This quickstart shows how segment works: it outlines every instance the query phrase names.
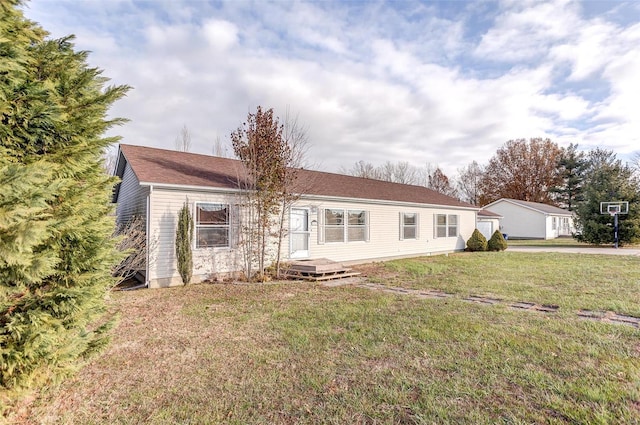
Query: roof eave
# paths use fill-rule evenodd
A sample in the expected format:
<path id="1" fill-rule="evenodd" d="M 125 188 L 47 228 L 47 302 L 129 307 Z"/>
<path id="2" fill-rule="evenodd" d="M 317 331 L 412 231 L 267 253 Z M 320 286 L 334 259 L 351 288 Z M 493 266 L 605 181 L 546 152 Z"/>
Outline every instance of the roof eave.
<path id="1" fill-rule="evenodd" d="M 472 211 L 477 211 L 481 208 L 439 204 L 400 201 L 345 197 L 305 194 L 299 194 L 300 199 L 326 201 L 354 202 L 383 205 L 392 205 L 413 206 L 449 209 Z M 207 186 L 189 185 L 149 182 L 141 181 L 140 186 L 152 186 L 156 189 L 183 190 L 193 191 L 214 192 L 220 192 L 228 194 L 240 194 L 244 190 L 233 188 L 224 188 Z"/>

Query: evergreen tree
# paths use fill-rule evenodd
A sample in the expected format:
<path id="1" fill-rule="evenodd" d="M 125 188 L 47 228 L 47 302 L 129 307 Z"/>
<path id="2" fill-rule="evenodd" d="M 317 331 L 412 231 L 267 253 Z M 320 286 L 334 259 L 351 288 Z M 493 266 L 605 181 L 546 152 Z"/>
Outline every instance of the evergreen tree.
<path id="1" fill-rule="evenodd" d="M 600 202 L 629 201 L 629 213 L 619 215 L 619 238 L 620 244 L 634 243 L 640 241 L 640 189 L 639 182 L 632 169 L 620 161 L 612 151 L 604 150 L 599 148 L 588 152 L 586 176 L 583 192 L 585 200 L 579 204 L 575 210 L 578 233 L 576 237 L 578 240 L 596 244 L 610 244 L 614 241 L 613 219 L 609 214 L 600 214 Z"/>
<path id="2" fill-rule="evenodd" d="M 495 230 L 488 242 L 488 251 L 502 251 L 506 250 L 508 246 L 506 241 L 500 230 Z"/>
<path id="3" fill-rule="evenodd" d="M 571 144 L 568 148 L 563 148 L 558 163 L 558 167 L 560 178 L 560 184 L 550 190 L 555 194 L 554 199 L 560 207 L 573 211 L 576 207 L 576 205 L 584 200 L 583 193 L 583 182 L 585 178 L 585 172 L 588 164 L 584 152 L 578 151 L 578 144 Z"/>
<path id="4" fill-rule="evenodd" d="M 470 237 L 467 241 L 466 246 L 468 251 L 474 252 L 479 251 L 487 251 L 488 247 L 488 243 L 484 235 L 477 229 L 475 229 Z"/>
<path id="5" fill-rule="evenodd" d="M 194 222 L 186 201 L 179 213 L 176 231 L 176 237 L 175 246 L 178 270 L 184 285 L 190 284 L 193 271 L 193 264 L 191 244 L 193 238 Z"/>
<path id="6" fill-rule="evenodd" d="M 115 282 L 110 273 L 120 257 L 110 236 L 115 229 L 109 201 L 114 181 L 103 172 L 101 156 L 104 150 L 118 139 L 102 137 L 104 131 L 123 120 L 105 120 L 108 108 L 128 90 L 127 86 L 105 87 L 107 79 L 101 76 L 101 71 L 86 65 L 87 52 L 75 51 L 71 37 L 54 40 L 45 39 L 47 33 L 34 23 L 24 18 L 18 0 L 0 1 L 0 335 L 0 393 L 12 395 L 26 387 L 42 385 L 70 371 L 83 358 L 104 344 L 108 322 L 102 321 L 106 292 Z"/>

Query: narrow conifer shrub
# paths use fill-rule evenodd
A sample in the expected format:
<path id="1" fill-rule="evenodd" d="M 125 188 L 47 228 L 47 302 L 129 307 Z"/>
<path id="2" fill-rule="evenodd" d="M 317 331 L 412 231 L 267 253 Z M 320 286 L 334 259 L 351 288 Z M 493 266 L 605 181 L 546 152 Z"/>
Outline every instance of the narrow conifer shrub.
<path id="1" fill-rule="evenodd" d="M 193 264 L 191 242 L 193 239 L 193 235 L 194 225 L 192 216 L 186 201 L 179 213 L 176 231 L 176 237 L 175 246 L 178 270 L 184 285 L 188 285 L 191 281 L 193 268 Z"/>
<path id="2" fill-rule="evenodd" d="M 475 229 L 471 236 L 467 242 L 467 250 L 472 252 L 479 251 L 487 251 L 487 240 L 478 229 Z"/>
<path id="3" fill-rule="evenodd" d="M 507 249 L 507 243 L 502 234 L 498 229 L 492 235 L 488 242 L 488 251 L 503 251 Z"/>
<path id="4" fill-rule="evenodd" d="M 3 409 L 3 400 L 16 400 L 17 394 L 55 382 L 82 364 L 82 360 L 106 344 L 106 332 L 112 323 L 105 313 L 107 292 L 116 282 L 111 273 L 122 257 L 116 249 L 112 235 L 115 226 L 110 201 L 115 180 L 104 173 L 101 159 L 103 151 L 119 138 L 103 136 L 106 130 L 125 120 L 106 118 L 110 105 L 127 93 L 128 86 L 108 86 L 99 69 L 87 65 L 87 51 L 75 51 L 71 36 L 55 40 L 46 39 L 47 33 L 35 23 L 24 18 L 18 0 L 0 2 L 0 186 L 0 414 Z"/>

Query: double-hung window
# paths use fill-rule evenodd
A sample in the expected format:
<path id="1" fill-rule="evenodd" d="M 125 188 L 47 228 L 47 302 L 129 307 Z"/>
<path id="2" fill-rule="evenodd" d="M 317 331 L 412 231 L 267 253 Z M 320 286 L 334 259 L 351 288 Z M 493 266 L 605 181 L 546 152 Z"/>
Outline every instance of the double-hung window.
<path id="1" fill-rule="evenodd" d="M 230 247 L 230 209 L 228 204 L 208 203 L 195 203 L 196 214 L 195 227 L 196 248 Z"/>
<path id="2" fill-rule="evenodd" d="M 324 222 L 322 235 L 325 239 L 320 243 L 325 242 L 329 243 L 334 242 L 343 242 L 364 241 L 368 241 L 368 222 L 367 211 L 361 210 L 325 209 L 323 214 Z"/>
<path id="3" fill-rule="evenodd" d="M 352 241 L 365 241 L 367 232 L 366 224 L 366 211 L 360 210 L 348 210 L 348 221 L 347 240 L 351 242 Z"/>
<path id="4" fill-rule="evenodd" d="M 436 237 L 454 237 L 458 236 L 458 215 L 436 214 Z"/>
<path id="5" fill-rule="evenodd" d="M 325 209 L 325 222 L 324 227 L 325 238 L 326 242 L 344 242 L 345 238 L 344 231 L 345 227 L 344 214 L 344 210 L 340 209 Z"/>
<path id="6" fill-rule="evenodd" d="M 400 219 L 401 223 L 400 224 L 401 239 L 418 239 L 418 213 L 400 213 Z"/>

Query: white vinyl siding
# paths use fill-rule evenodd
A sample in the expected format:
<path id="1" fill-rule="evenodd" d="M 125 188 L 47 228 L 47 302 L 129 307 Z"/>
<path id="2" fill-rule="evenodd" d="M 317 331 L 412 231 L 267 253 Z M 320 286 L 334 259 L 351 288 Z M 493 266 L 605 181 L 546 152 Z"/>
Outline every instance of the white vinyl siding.
<path id="1" fill-rule="evenodd" d="M 509 239 L 527 238 L 536 239 L 550 239 L 556 237 L 556 232 L 553 228 L 553 217 L 542 212 L 513 203 L 506 200 L 500 200 L 486 207 L 487 210 L 498 214 L 502 216 L 500 222 L 501 228 L 501 232 L 508 235 Z"/>
<path id="2" fill-rule="evenodd" d="M 337 262 L 373 260 L 387 258 L 436 254 L 464 250 L 465 240 L 469 238 L 475 227 L 475 211 L 412 206 L 404 211 L 417 213 L 417 226 L 420 239 L 398 240 L 398 213 L 403 209 L 392 203 L 387 204 L 362 202 L 332 201 L 328 206 L 326 201 L 303 197 L 295 203 L 294 207 L 309 208 L 310 235 L 309 246 L 309 259 L 326 258 Z M 148 277 L 152 287 L 181 284 L 175 261 L 175 231 L 178 213 L 186 199 L 193 209 L 196 203 L 226 204 L 231 206 L 230 248 L 198 249 L 193 250 L 194 268 L 194 283 L 217 275 L 242 270 L 244 259 L 241 251 L 233 241 L 241 236 L 234 232 L 239 214 L 234 213 L 241 199 L 232 194 L 154 188 L 151 194 L 150 238 L 151 254 Z M 355 241 L 348 243 L 323 243 L 325 208 L 344 211 L 344 240 L 348 241 L 348 212 L 365 212 L 365 242 Z M 424 236 L 434 234 L 434 214 L 456 214 L 459 220 L 458 229 L 460 237 L 435 239 Z M 352 236 L 362 237 L 362 220 L 354 218 Z M 282 249 L 283 254 L 289 252 L 289 240 L 285 237 Z"/>
<path id="3" fill-rule="evenodd" d="M 311 207 L 310 217 L 311 229 L 309 258 L 326 258 L 337 262 L 360 261 L 447 253 L 464 250 L 466 241 L 475 228 L 475 210 L 470 210 L 412 206 L 404 208 L 392 203 L 387 204 L 346 201 L 342 202 L 334 201 L 329 202 L 321 200 L 316 201 L 312 198 L 304 198 L 298 201 L 298 205 Z M 357 242 L 349 243 L 322 243 L 324 208 L 350 210 L 365 210 L 367 218 L 368 243 Z M 450 214 L 458 216 L 458 237 L 434 239 L 434 214 Z M 414 212 L 419 215 L 417 222 L 419 239 L 400 240 L 400 212 Z"/>
<path id="4" fill-rule="evenodd" d="M 153 251 L 150 258 L 148 278 L 152 287 L 163 286 L 180 285 L 181 281 L 177 269 L 175 254 L 175 236 L 178 213 L 186 200 L 195 216 L 195 206 L 201 204 L 215 204 L 230 205 L 230 221 L 236 226 L 237 220 L 234 216 L 239 199 L 233 195 L 192 191 L 188 192 L 179 190 L 161 189 L 155 187 L 151 194 L 151 211 L 149 227 L 150 233 L 150 245 Z M 243 261 L 240 249 L 234 249 L 236 236 L 231 225 L 229 231 L 230 247 L 225 247 L 213 249 L 193 249 L 194 276 L 193 281 L 198 282 L 217 275 L 241 270 Z"/>

